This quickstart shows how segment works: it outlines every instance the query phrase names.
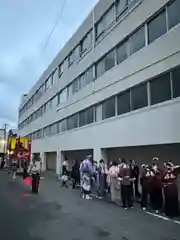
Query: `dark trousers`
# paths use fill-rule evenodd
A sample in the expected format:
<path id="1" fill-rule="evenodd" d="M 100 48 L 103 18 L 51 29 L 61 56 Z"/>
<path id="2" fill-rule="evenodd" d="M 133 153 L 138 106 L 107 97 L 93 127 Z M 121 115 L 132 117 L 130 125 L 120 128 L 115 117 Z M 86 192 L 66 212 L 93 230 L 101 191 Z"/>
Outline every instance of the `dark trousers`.
<path id="1" fill-rule="evenodd" d="M 148 194 L 149 194 L 146 188 L 142 187 L 141 203 L 141 207 L 146 208 L 148 204 Z"/>
<path id="2" fill-rule="evenodd" d="M 72 180 L 73 185 L 72 183 L 72 187 L 73 189 L 77 187 L 78 183 L 79 185 L 80 183 L 79 179 L 75 178 Z"/>
<path id="3" fill-rule="evenodd" d="M 135 196 L 136 198 L 140 198 L 141 195 L 139 191 L 139 179 L 137 178 L 134 182 Z"/>
<path id="4" fill-rule="evenodd" d="M 132 186 L 130 185 L 123 185 L 121 186 L 121 190 L 122 206 L 125 207 L 132 207 L 133 203 L 132 205 Z"/>
<path id="5" fill-rule="evenodd" d="M 179 208 L 178 194 L 176 195 L 166 195 L 165 193 L 165 207 L 164 205 L 165 214 L 170 217 L 175 217 L 179 216 L 180 213 Z"/>
<path id="6" fill-rule="evenodd" d="M 151 189 L 150 196 L 151 204 L 153 209 L 156 210 L 160 210 L 162 209 L 163 201 L 162 190 L 161 188 L 157 188 L 152 190 Z"/>

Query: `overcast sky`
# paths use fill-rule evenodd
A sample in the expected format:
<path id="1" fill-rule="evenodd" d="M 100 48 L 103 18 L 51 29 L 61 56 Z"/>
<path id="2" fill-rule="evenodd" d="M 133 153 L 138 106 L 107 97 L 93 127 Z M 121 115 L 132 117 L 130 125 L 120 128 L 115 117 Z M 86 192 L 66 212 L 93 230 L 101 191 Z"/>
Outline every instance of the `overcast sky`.
<path id="1" fill-rule="evenodd" d="M 21 96 L 29 90 L 38 79 L 42 73 L 66 42 L 76 30 L 86 16 L 98 0 L 68 0 L 66 4 L 58 25 L 45 51 L 43 51 L 48 36 L 53 27 L 61 9 L 64 0 L 0 0 L 0 127 L 2 127 L 4 123 L 8 123 L 10 127 L 16 127 L 18 108 Z"/>

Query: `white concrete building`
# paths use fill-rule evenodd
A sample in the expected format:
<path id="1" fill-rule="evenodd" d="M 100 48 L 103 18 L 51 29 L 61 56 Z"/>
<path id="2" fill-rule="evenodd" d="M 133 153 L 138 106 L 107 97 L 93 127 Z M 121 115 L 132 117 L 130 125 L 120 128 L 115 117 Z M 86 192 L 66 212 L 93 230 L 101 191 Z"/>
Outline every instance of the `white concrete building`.
<path id="1" fill-rule="evenodd" d="M 96 162 L 102 158 L 108 161 L 122 157 L 129 159 L 134 159 L 139 163 L 150 161 L 155 156 L 159 157 L 161 161 L 169 159 L 175 162 L 180 162 L 180 13 L 180 1 L 158 0 L 100 0 L 92 11 L 77 31 L 67 43 L 30 91 L 21 105 L 19 113 L 19 135 L 28 136 L 32 139 L 32 152 L 41 154 L 44 161 L 44 169 L 51 169 L 59 173 L 62 160 L 66 156 L 71 159 L 83 158 L 87 152 L 92 153 Z"/>

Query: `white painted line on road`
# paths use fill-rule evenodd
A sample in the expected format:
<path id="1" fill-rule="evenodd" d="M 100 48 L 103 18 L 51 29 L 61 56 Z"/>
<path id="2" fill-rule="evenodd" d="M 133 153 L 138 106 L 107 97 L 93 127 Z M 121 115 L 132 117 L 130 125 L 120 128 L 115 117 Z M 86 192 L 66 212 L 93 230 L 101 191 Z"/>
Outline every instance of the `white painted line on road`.
<path id="1" fill-rule="evenodd" d="M 170 219 L 170 218 L 160 215 L 146 211 L 148 212 L 146 213 L 155 217 L 157 217 L 166 221 L 167 221 L 178 224 L 180 225 L 180 221 Z"/>

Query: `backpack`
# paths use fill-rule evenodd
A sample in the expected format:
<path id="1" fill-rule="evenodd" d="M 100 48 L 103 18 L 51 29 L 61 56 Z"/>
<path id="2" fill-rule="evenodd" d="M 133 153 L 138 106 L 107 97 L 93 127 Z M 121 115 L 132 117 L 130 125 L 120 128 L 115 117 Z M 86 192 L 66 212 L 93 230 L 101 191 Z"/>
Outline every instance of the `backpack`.
<path id="1" fill-rule="evenodd" d="M 82 166 L 81 164 L 81 169 L 82 173 L 87 174 L 91 174 L 91 172 L 89 168 L 89 166 L 87 162 L 88 161 L 83 161 Z"/>

